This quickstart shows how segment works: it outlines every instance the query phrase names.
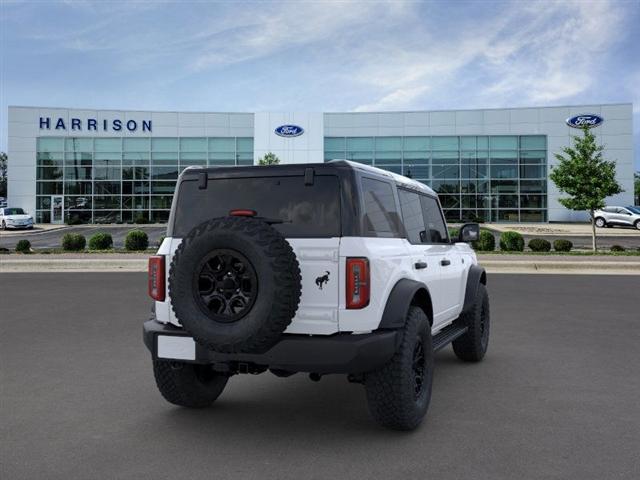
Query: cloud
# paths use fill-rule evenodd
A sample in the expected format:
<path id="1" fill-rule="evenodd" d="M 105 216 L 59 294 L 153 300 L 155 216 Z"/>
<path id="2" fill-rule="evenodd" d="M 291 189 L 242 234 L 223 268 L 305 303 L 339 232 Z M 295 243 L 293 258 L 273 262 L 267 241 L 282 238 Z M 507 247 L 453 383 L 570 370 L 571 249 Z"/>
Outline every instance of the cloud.
<path id="1" fill-rule="evenodd" d="M 228 20 L 232 26 L 226 29 L 223 36 L 219 31 L 208 34 L 200 34 L 199 39 L 203 44 L 202 50 L 193 61 L 191 67 L 196 71 L 259 59 L 281 51 L 290 51 L 292 55 L 306 55 L 297 53 L 296 49 L 324 42 L 329 45 L 338 41 L 338 35 L 342 36 L 340 42 L 344 42 L 344 34 L 353 37 L 354 31 L 359 33 L 365 27 L 371 28 L 377 19 L 386 18 L 389 22 L 394 18 L 403 17 L 409 4 L 403 0 L 398 0 L 390 3 L 378 2 L 317 2 L 279 3 L 269 8 L 244 9 Z"/>
<path id="2" fill-rule="evenodd" d="M 402 41 L 387 46 L 383 56 L 390 60 L 365 64 L 357 80 L 377 90 L 377 98 L 353 108 L 358 111 L 394 108 L 414 108 L 428 101 L 448 95 L 451 100 L 449 107 L 455 106 L 456 85 L 467 85 L 469 79 L 477 78 L 472 102 L 485 105 L 544 104 L 568 100 L 586 91 L 593 85 L 594 71 L 607 55 L 610 48 L 621 36 L 625 21 L 624 5 L 604 1 L 598 2 L 572 1 L 539 4 L 518 2 L 504 9 L 498 9 L 500 14 L 479 23 L 481 28 L 463 28 L 453 19 L 448 30 L 457 33 L 434 42 L 428 31 L 435 25 L 427 23 L 414 33 L 426 47 L 422 49 L 414 49 L 410 54 L 404 53 Z M 471 106 L 466 92 L 461 92 L 467 107 Z"/>

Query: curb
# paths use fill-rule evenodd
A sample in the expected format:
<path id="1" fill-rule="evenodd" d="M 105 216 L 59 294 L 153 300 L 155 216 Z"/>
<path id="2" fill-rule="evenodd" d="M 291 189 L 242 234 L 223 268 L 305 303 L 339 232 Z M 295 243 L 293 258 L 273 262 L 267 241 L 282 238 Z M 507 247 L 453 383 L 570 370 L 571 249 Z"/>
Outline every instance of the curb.
<path id="1" fill-rule="evenodd" d="M 10 259 L 0 258 L 0 273 L 70 272 L 147 272 L 148 257 L 127 259 L 83 258 L 62 258 L 36 259 L 23 257 L 18 259 Z M 512 273 L 533 274 L 537 273 L 560 274 L 613 274 L 640 275 L 640 262 L 586 261 L 522 261 L 514 260 L 508 261 L 484 260 L 479 263 L 490 273 Z"/>
<path id="2" fill-rule="evenodd" d="M 565 261 L 561 262 L 547 261 L 494 261 L 488 260 L 480 262 L 481 266 L 485 267 L 488 273 L 537 273 L 560 274 L 613 274 L 640 275 L 640 262 L 624 262 L 602 261 L 595 262 L 583 261 Z"/>
<path id="3" fill-rule="evenodd" d="M 45 260 L 41 259 L 0 259 L 0 273 L 18 273 L 57 272 L 147 272 L 148 258 L 143 259 L 137 258 L 135 259 L 49 259 Z"/>

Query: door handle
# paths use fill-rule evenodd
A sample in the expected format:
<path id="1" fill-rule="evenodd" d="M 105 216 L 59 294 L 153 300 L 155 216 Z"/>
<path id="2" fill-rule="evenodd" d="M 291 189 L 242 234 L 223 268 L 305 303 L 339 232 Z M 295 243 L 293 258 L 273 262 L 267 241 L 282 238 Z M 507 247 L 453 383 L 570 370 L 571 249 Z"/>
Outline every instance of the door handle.
<path id="1" fill-rule="evenodd" d="M 414 268 L 417 269 L 424 269 L 428 266 L 426 262 L 417 262 L 414 264 Z"/>
<path id="2" fill-rule="evenodd" d="M 449 266 L 451 263 L 451 261 L 447 259 L 442 259 L 440 262 L 441 265 L 444 266 Z"/>

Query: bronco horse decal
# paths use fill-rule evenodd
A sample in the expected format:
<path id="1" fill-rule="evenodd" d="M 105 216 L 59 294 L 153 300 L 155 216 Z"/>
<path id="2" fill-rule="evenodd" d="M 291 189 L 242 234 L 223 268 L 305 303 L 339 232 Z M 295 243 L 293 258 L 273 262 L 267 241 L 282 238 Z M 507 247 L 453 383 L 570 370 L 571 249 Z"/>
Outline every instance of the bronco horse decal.
<path id="1" fill-rule="evenodd" d="M 321 291 L 323 288 L 323 284 L 328 283 L 329 279 L 330 272 L 329 271 L 325 271 L 325 275 L 320 276 L 316 278 L 315 282 L 316 284 L 319 288 Z"/>

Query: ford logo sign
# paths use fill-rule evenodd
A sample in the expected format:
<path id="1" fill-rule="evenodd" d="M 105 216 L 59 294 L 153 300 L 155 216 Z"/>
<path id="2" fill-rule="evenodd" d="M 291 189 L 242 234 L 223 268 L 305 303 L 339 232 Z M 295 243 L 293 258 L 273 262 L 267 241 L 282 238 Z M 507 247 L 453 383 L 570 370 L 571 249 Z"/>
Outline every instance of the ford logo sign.
<path id="1" fill-rule="evenodd" d="M 570 127 L 577 128 L 592 128 L 600 125 L 604 120 L 601 116 L 594 114 L 581 114 L 569 118 L 565 121 Z"/>
<path id="2" fill-rule="evenodd" d="M 276 128 L 275 132 L 278 136 L 285 137 L 296 137 L 301 135 L 305 132 L 303 128 L 295 125 L 283 125 Z"/>

